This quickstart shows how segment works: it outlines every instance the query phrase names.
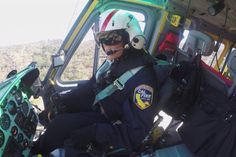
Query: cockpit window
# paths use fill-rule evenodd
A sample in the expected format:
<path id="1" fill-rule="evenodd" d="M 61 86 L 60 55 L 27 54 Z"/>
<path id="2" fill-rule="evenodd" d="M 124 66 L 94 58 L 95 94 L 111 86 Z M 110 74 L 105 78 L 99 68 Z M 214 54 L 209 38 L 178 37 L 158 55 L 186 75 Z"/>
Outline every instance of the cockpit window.
<path id="1" fill-rule="evenodd" d="M 179 44 L 178 48 L 181 49 L 183 49 L 184 43 L 186 42 L 189 32 L 189 30 L 184 30 L 183 35 L 183 37 Z"/>
<path id="2" fill-rule="evenodd" d="M 220 64 L 225 62 L 224 61 L 220 63 L 218 61 L 221 55 L 225 48 L 225 47 L 224 43 L 220 43 L 219 49 L 216 51 L 218 52 L 214 51 L 212 52 L 210 56 L 206 56 L 202 55 L 202 61 L 203 61 L 208 65 L 213 67 L 217 67 L 220 72 L 219 68 L 220 69 L 221 69 L 223 65 L 224 64 Z M 189 31 L 187 30 L 186 29 L 183 33 L 183 38 L 180 42 L 179 47 L 179 49 L 183 50 L 184 47 L 188 36 L 189 35 Z M 215 46 L 217 43 L 217 41 L 215 41 Z M 225 60 L 225 56 L 224 59 L 222 60 Z"/>
<path id="3" fill-rule="evenodd" d="M 218 61 L 218 60 L 220 56 L 224 50 L 225 46 L 223 43 L 221 43 L 219 48 L 217 52 L 216 51 L 212 51 L 214 52 L 209 56 L 202 56 L 202 60 L 207 64 L 213 67 L 216 65 L 219 69 L 221 69 L 223 65 L 224 64 L 220 64 Z M 215 45 L 217 42 L 218 41 L 215 41 Z"/>
<path id="4" fill-rule="evenodd" d="M 1 62 L 0 67 L 1 71 L 0 76 L 0 82 L 4 81 L 6 77 L 9 72 L 15 69 L 19 72 L 27 66 L 32 62 L 37 62 L 37 66 L 40 71 L 40 79 L 43 80 L 51 64 L 51 55 L 56 53 L 60 47 L 62 43 L 62 41 L 66 36 L 75 21 L 89 0 L 79 0 L 57 1 L 38 1 L 36 2 L 25 0 L 21 1 L 1 1 L 0 10 L 0 17 L 1 21 L 0 32 L 1 36 L 0 41 L 0 55 L 1 53 L 0 62 Z"/>

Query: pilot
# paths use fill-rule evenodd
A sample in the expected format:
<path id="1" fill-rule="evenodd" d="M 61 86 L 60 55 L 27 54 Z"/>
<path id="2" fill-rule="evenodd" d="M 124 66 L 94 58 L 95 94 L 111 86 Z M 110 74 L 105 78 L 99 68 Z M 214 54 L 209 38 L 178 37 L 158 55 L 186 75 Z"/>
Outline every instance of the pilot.
<path id="1" fill-rule="evenodd" d="M 123 154 L 128 154 L 139 149 L 144 138 L 152 126 L 157 104 L 157 85 L 155 75 L 153 68 L 154 60 L 144 49 L 145 39 L 143 33 L 137 20 L 132 14 L 119 10 L 107 10 L 100 15 L 98 22 L 95 23 L 94 30 L 95 39 L 107 55 L 106 60 L 101 66 L 93 77 L 84 84 L 80 86 L 68 93 L 61 96 L 61 104 L 65 104 L 63 108 L 63 113 L 56 116 L 50 123 L 45 132 L 39 139 L 36 146 L 32 149 L 32 153 L 48 154 L 57 148 L 70 147 L 79 150 L 84 150 L 91 145 L 100 150 L 107 151 L 120 150 Z M 113 92 L 111 88 L 116 88 Z"/>

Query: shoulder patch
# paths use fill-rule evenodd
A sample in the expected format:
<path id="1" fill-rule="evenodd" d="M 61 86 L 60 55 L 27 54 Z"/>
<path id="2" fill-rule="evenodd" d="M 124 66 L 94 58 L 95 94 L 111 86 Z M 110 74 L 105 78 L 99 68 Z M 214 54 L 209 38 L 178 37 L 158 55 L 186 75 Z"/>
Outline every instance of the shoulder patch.
<path id="1" fill-rule="evenodd" d="M 143 84 L 135 88 L 134 93 L 133 100 L 137 107 L 141 109 L 142 110 L 143 110 L 151 106 L 153 98 L 153 88 L 150 86 Z"/>

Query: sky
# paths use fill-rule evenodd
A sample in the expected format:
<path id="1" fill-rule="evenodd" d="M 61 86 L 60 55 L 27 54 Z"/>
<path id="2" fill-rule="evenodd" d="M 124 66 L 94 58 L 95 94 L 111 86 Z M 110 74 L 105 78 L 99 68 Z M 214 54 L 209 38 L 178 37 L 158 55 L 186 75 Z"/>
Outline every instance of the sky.
<path id="1" fill-rule="evenodd" d="M 41 40 L 60 39 L 64 39 L 67 33 L 71 27 L 85 4 L 86 0 L 0 0 L 0 47 L 20 44 L 39 41 Z"/>

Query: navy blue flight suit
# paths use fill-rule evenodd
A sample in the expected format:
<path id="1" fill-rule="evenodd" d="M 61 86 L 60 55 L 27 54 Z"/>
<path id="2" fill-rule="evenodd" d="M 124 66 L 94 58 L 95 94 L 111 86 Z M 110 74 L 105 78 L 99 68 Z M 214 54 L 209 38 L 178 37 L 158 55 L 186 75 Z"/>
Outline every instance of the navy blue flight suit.
<path id="1" fill-rule="evenodd" d="M 153 58 L 142 50 L 125 50 L 124 54 L 120 59 L 115 61 L 108 70 L 95 79 L 95 76 L 63 97 L 63 103 L 67 104 L 68 109 L 68 113 L 62 114 L 55 117 L 40 140 L 37 150 L 38 153 L 47 154 L 57 148 L 64 147 L 65 141 L 74 141 L 78 147 L 76 148 L 84 149 L 87 144 L 91 143 L 106 150 L 122 148 L 128 153 L 139 149 L 142 141 L 152 126 L 157 104 L 157 83 L 153 66 L 154 61 Z M 98 109 L 92 110 L 91 108 L 97 93 L 106 87 L 125 72 L 139 66 L 145 66 L 141 70 L 136 73 L 133 77 L 128 80 L 123 90 L 114 92 L 111 96 L 105 98 L 95 105 Z"/>

